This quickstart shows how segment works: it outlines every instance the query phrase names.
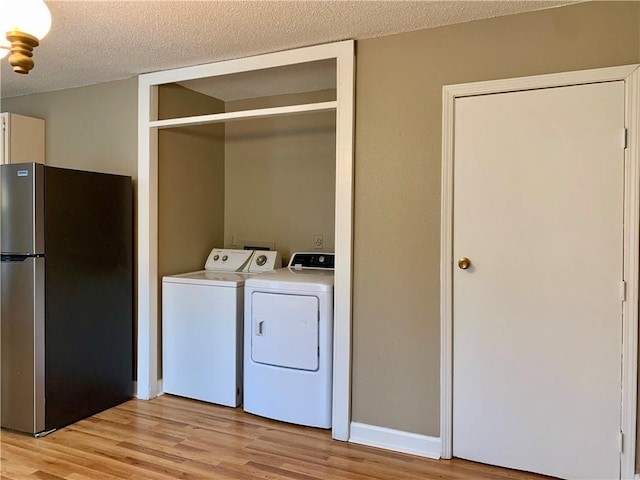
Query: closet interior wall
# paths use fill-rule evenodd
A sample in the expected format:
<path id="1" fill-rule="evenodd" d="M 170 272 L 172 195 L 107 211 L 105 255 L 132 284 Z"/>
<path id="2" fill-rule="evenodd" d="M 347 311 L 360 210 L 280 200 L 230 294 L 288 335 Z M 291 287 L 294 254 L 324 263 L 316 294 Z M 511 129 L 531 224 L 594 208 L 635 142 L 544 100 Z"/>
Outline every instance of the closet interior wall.
<path id="1" fill-rule="evenodd" d="M 162 276 L 201 270 L 211 247 L 239 248 L 254 245 L 267 245 L 280 251 L 285 263 L 294 251 L 333 251 L 335 230 L 335 180 L 336 124 L 334 111 L 278 116 L 221 123 L 160 129 L 158 133 L 158 281 L 159 295 L 158 308 L 161 316 L 162 295 L 161 286 Z M 304 93 L 246 99 L 226 102 L 175 84 L 166 84 L 158 88 L 158 118 L 165 119 L 262 108 L 287 104 L 311 103 L 335 100 L 335 89 Z M 162 375 L 161 321 L 159 321 L 158 347 L 159 379 Z M 323 241 L 322 248 L 314 248 L 314 238 L 321 234 Z"/>

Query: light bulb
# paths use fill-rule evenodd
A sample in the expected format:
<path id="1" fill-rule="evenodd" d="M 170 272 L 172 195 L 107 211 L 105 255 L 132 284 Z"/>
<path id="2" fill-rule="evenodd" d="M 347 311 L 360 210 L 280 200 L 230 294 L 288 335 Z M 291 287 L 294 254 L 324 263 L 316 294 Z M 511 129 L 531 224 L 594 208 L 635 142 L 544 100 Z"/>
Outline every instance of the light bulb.
<path id="1" fill-rule="evenodd" d="M 0 0 L 0 45 L 4 46 L 9 44 L 4 38 L 6 33 L 14 30 L 29 34 L 40 40 L 48 33 L 51 26 L 51 17 L 49 9 L 43 0 Z"/>

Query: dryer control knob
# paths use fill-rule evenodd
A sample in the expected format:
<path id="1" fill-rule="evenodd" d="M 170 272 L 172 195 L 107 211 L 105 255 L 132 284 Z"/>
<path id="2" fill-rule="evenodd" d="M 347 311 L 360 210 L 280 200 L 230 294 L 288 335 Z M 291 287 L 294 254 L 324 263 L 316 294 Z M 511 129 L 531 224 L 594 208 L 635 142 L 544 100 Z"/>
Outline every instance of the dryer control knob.
<path id="1" fill-rule="evenodd" d="M 220 258 L 219 255 L 215 255 L 213 258 L 214 261 L 216 261 Z"/>
<path id="2" fill-rule="evenodd" d="M 222 260 L 223 262 L 227 260 L 228 258 L 227 254 L 226 256 L 225 254 L 222 258 Z"/>
<path id="3" fill-rule="evenodd" d="M 265 255 L 261 255 L 257 257 L 256 262 L 258 266 L 263 266 L 266 264 L 267 260 L 267 256 Z"/>

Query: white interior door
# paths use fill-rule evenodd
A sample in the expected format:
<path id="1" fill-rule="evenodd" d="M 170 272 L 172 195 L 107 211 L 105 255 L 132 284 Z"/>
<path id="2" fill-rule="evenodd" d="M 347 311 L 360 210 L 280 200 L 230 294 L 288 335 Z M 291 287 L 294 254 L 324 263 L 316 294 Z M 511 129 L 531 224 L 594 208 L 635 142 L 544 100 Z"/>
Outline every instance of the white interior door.
<path id="1" fill-rule="evenodd" d="M 619 435 L 620 431 L 622 324 L 621 282 L 623 277 L 624 82 L 620 81 L 460 98 L 455 101 L 453 252 L 453 454 L 457 457 L 570 479 L 618 478 L 620 473 Z M 472 266 L 464 271 L 456 264 L 459 257 L 469 257 Z"/>

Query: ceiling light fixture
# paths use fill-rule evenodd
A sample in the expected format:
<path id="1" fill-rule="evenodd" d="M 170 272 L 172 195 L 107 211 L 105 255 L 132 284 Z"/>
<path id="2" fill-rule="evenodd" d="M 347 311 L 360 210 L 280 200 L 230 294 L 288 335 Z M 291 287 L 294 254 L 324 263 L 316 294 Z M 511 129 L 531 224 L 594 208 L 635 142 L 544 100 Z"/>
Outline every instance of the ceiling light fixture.
<path id="1" fill-rule="evenodd" d="M 48 33 L 51 25 L 51 14 L 44 0 L 0 0 L 0 32 L 4 33 L 4 39 L 0 34 L 0 59 L 9 53 L 9 62 L 16 73 L 27 74 L 34 66 L 33 57 L 33 49 L 39 45 L 39 41 Z"/>

